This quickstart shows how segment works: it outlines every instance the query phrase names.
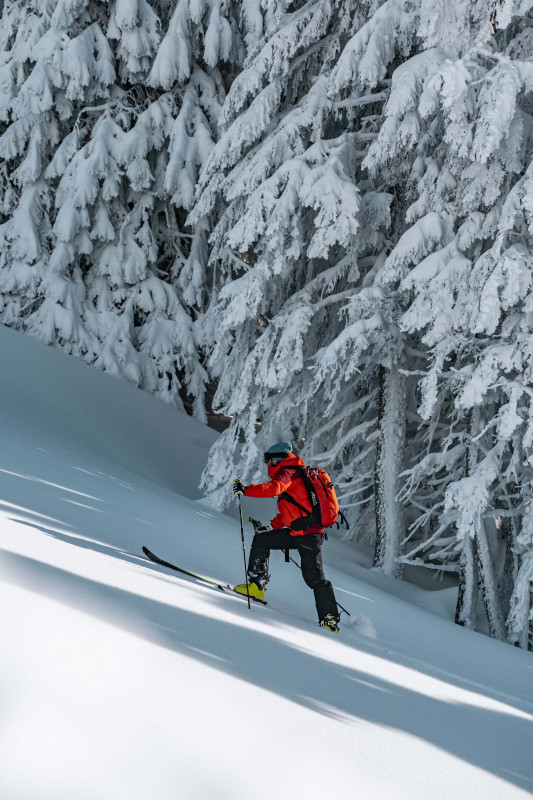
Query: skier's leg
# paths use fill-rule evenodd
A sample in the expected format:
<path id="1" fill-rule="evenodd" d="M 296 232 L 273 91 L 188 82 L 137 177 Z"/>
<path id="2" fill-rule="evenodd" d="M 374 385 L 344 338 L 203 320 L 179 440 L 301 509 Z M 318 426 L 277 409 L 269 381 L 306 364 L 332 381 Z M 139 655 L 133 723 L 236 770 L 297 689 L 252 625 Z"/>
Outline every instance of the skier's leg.
<path id="1" fill-rule="evenodd" d="M 268 572 L 270 551 L 274 549 L 279 550 L 295 547 L 294 537 L 291 537 L 288 529 L 280 529 L 265 533 L 255 534 L 251 547 L 248 566 L 248 577 L 250 582 L 255 582 L 260 589 L 264 589 L 268 581 L 269 577 Z"/>
<path id="2" fill-rule="evenodd" d="M 296 537 L 301 558 L 302 575 L 307 585 L 313 589 L 316 607 L 319 620 L 323 620 L 329 613 L 338 618 L 339 614 L 332 583 L 324 576 L 322 554 L 322 545 L 324 538 L 323 534 L 305 534 L 300 537 Z"/>

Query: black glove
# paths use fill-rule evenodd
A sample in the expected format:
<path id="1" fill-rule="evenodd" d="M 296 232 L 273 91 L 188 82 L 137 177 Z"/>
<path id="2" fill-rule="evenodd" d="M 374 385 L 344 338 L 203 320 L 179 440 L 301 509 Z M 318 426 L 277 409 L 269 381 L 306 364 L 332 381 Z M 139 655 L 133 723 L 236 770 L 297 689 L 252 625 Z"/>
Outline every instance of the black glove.
<path id="1" fill-rule="evenodd" d="M 271 524 L 269 523 L 262 525 L 260 522 L 258 526 L 259 527 L 255 527 L 255 533 L 261 534 L 270 532 L 274 530 Z"/>
<path id="2" fill-rule="evenodd" d="M 235 479 L 233 483 L 233 493 L 235 496 L 244 495 L 245 489 L 245 488 L 240 479 Z"/>

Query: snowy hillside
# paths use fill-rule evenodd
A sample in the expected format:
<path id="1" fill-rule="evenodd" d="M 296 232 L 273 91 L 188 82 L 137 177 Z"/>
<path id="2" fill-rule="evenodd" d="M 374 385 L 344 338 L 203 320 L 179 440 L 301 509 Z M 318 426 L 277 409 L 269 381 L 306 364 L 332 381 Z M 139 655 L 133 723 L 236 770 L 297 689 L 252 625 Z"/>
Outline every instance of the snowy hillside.
<path id="1" fill-rule="evenodd" d="M 1 660 L 0 797 L 4 800 L 259 800 L 354 797 L 360 800 L 520 800 L 533 794 L 533 655 L 452 624 L 453 588 L 429 592 L 386 579 L 356 563 L 354 548 L 331 537 L 325 548 L 326 571 L 351 617 L 343 615 L 338 638 L 317 627 L 312 596 L 294 566 L 273 554 L 267 607 L 255 606 L 157 566 L 143 559 L 141 545 L 194 571 L 236 583 L 244 577 L 239 523 L 201 503 L 196 486 L 215 433 L 146 394 L 9 330 L 0 327 L 0 549 Z M 248 500 L 244 511 L 266 520 L 270 502 Z"/>

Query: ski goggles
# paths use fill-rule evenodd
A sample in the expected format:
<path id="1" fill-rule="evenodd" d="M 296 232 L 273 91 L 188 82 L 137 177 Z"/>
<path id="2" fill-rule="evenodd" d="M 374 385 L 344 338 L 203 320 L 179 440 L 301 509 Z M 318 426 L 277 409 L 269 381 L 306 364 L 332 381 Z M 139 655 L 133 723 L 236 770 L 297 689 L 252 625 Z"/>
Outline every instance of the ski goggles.
<path id="1" fill-rule="evenodd" d="M 288 454 L 284 453 L 279 453 L 265 452 L 264 455 L 264 461 L 266 464 L 270 460 L 282 460 L 286 458 Z"/>

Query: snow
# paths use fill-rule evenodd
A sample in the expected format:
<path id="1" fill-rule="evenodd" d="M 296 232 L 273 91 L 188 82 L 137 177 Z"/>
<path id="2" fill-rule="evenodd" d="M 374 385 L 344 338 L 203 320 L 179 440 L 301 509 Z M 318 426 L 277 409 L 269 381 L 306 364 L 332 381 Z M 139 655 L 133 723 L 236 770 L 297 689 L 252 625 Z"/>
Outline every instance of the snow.
<path id="1" fill-rule="evenodd" d="M 306 798 L 356 796 L 364 800 L 450 800 L 519 800 L 533 794 L 533 655 L 453 624 L 454 588 L 429 590 L 392 580 L 364 566 L 355 547 L 331 535 L 325 547 L 326 570 L 351 618 L 343 615 L 338 638 L 317 627 L 312 596 L 294 566 L 273 554 L 267 608 L 246 602 L 146 561 L 140 552 L 143 544 L 170 561 L 221 580 L 241 581 L 243 567 L 239 525 L 235 517 L 215 512 L 199 499 L 197 484 L 215 433 L 155 398 L 11 330 L 0 328 L 2 391 L 0 395 L 0 597 L 1 653 L 0 797 L 12 800 L 170 800 Z M 268 501 L 244 500 L 244 514 L 266 519 L 272 506 Z"/>

